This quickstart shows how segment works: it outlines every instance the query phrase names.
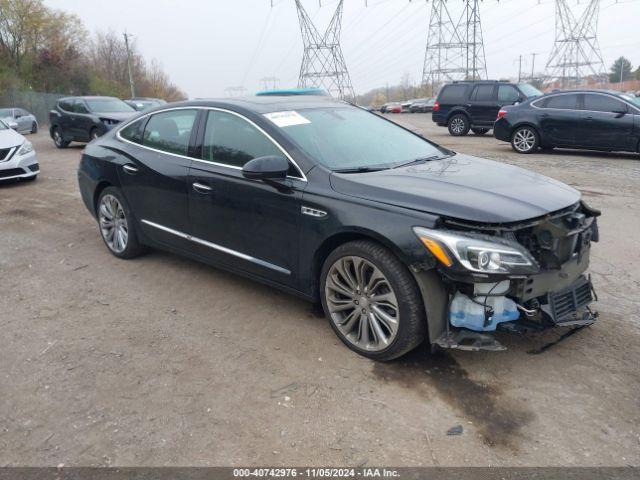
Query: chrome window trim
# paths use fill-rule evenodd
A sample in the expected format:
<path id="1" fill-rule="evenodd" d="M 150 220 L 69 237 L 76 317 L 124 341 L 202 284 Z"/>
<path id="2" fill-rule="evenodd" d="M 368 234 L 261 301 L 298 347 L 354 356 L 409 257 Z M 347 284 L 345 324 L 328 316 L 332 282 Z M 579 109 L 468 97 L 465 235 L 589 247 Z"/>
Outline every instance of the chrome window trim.
<path id="1" fill-rule="evenodd" d="M 271 263 L 231 249 L 222 246 L 167 227 L 144 219 L 142 219 L 141 222 L 155 228 L 185 239 L 189 241 L 203 245 L 210 248 L 242 259 L 284 274 L 290 275 L 291 271 L 282 267 L 275 265 Z"/>
<path id="2" fill-rule="evenodd" d="M 541 98 L 531 102 L 531 106 L 537 109 L 542 110 L 573 111 L 595 113 L 614 113 L 612 112 L 608 112 L 579 109 L 569 109 L 546 107 L 540 107 L 535 103 L 554 97 L 564 95 L 599 95 L 608 97 L 623 103 L 629 107 L 633 108 L 635 111 L 628 112 L 627 114 L 633 114 L 640 115 L 640 108 L 637 107 L 629 102 L 614 95 L 604 92 L 595 92 L 573 91 L 566 92 L 560 92 L 552 94 L 545 98 Z"/>
<path id="3" fill-rule="evenodd" d="M 242 167 L 235 166 L 217 162 L 172 153 L 156 149 L 140 144 L 133 142 L 122 137 L 119 133 L 126 127 L 151 115 L 177 110 L 209 110 L 218 111 L 234 115 L 244 120 L 254 127 L 264 135 L 281 151 L 297 170 L 301 177 L 287 175 L 287 178 L 306 182 L 308 181 L 306 176 L 300 167 L 286 150 L 270 135 L 254 122 L 243 115 L 228 109 L 218 107 L 196 106 L 179 106 L 150 112 L 129 121 L 118 127 L 116 134 L 116 138 L 121 141 L 127 143 L 156 152 L 206 164 L 237 170 L 242 170 Z"/>

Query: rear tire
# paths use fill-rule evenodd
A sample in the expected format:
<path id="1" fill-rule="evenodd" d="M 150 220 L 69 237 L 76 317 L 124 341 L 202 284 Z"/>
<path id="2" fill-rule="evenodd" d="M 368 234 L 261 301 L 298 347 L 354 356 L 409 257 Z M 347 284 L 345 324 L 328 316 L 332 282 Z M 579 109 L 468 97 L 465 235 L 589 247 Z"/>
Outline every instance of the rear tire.
<path id="1" fill-rule="evenodd" d="M 490 129 L 488 128 L 472 128 L 471 130 L 474 134 L 479 135 L 484 135 L 489 132 Z"/>
<path id="2" fill-rule="evenodd" d="M 344 244 L 335 249 L 325 260 L 320 276 L 320 295 L 324 312 L 336 334 L 349 348 L 361 355 L 374 360 L 387 361 L 400 357 L 420 345 L 426 338 L 427 326 L 425 310 L 419 288 L 406 266 L 386 248 L 372 241 L 360 240 Z"/>
<path id="3" fill-rule="evenodd" d="M 65 141 L 61 130 L 59 127 L 54 127 L 52 134 L 55 146 L 60 149 L 64 149 L 67 148 L 70 142 L 69 141 Z"/>
<path id="4" fill-rule="evenodd" d="M 511 143 L 512 147 L 517 153 L 526 154 L 530 154 L 536 152 L 540 146 L 540 138 L 535 128 L 528 126 L 518 127 L 512 134 Z"/>
<path id="5" fill-rule="evenodd" d="M 463 114 L 455 114 L 449 119 L 448 123 L 448 127 L 449 133 L 453 136 L 463 136 L 467 135 L 470 129 L 470 124 L 469 120 L 467 116 Z"/>
<path id="6" fill-rule="evenodd" d="M 96 212 L 97 212 L 99 230 L 102 238 L 109 251 L 115 256 L 122 259 L 131 259 L 145 252 L 145 248 L 138 240 L 135 228 L 135 220 L 125 199 L 120 190 L 115 187 L 107 187 L 101 192 L 97 202 Z"/>

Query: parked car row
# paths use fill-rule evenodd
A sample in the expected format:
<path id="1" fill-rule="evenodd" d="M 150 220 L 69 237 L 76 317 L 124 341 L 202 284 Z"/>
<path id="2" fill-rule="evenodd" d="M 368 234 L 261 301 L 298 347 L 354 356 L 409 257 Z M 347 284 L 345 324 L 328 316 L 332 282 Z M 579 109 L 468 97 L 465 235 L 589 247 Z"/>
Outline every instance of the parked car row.
<path id="1" fill-rule="evenodd" d="M 546 95 L 526 83 L 515 84 L 499 81 L 460 81 L 442 86 L 433 108 L 432 119 L 439 126 L 447 127 L 451 136 L 465 136 L 471 131 L 479 136 L 493 129 L 495 138 L 510 143 L 516 152 L 524 154 L 534 153 L 540 149 L 571 148 L 611 151 L 640 152 L 640 97 L 626 93 L 598 90 L 555 91 Z"/>
<path id="2" fill-rule="evenodd" d="M 435 103 L 435 98 L 425 98 L 423 99 L 415 99 L 402 102 L 389 102 L 384 104 L 378 109 L 374 107 L 369 107 L 369 111 L 379 111 L 382 113 L 424 113 L 431 112 Z"/>

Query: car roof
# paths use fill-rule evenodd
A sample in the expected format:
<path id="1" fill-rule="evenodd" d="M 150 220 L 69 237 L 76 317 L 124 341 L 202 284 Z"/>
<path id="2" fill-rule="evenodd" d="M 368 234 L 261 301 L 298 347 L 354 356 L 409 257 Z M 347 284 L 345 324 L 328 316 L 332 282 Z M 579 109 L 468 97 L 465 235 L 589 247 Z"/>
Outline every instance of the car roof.
<path id="1" fill-rule="evenodd" d="M 573 90 L 558 90 L 547 93 L 544 95 L 566 94 L 570 93 L 579 94 L 591 93 L 602 94 L 607 94 L 612 95 L 618 97 L 624 98 L 621 92 L 613 90 L 595 89 L 577 89 Z"/>
<path id="2" fill-rule="evenodd" d="M 313 95 L 277 96 L 275 95 L 268 95 L 264 96 L 260 96 L 214 99 L 199 99 L 175 103 L 170 106 L 185 106 L 218 107 L 225 106 L 246 109 L 260 114 L 274 112 L 314 108 L 341 107 L 351 104 L 347 102 L 330 97 Z M 165 104 L 162 108 L 166 108 Z"/>
<path id="3" fill-rule="evenodd" d="M 72 96 L 68 97 L 61 98 L 57 101 L 74 100 L 79 99 L 83 100 L 94 99 L 118 99 L 117 97 L 109 96 Z"/>

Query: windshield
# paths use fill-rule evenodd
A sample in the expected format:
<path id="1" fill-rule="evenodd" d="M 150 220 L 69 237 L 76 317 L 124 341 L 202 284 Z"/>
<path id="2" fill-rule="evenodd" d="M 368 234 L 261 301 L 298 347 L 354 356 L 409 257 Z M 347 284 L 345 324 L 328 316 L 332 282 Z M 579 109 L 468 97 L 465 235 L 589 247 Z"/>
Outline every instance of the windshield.
<path id="1" fill-rule="evenodd" d="M 6 109 L 0 109 L 0 118 L 14 117 L 13 116 L 12 109 L 8 109 L 4 108 Z"/>
<path id="2" fill-rule="evenodd" d="M 638 97 L 628 94 L 622 94 L 621 97 L 625 99 L 635 105 L 639 107 L 640 107 L 640 97 Z M 0 116 L 2 116 L 1 113 Z"/>
<path id="3" fill-rule="evenodd" d="M 86 102 L 90 110 L 94 112 L 111 113 L 117 113 L 121 112 L 123 113 L 136 111 L 133 108 L 122 101 L 117 99 L 87 99 Z"/>
<path id="4" fill-rule="evenodd" d="M 273 118 L 276 125 L 280 125 L 284 133 L 309 155 L 331 170 L 389 168 L 420 159 L 442 157 L 452 153 L 445 149 L 437 146 L 376 115 L 358 108 L 346 107 L 306 109 L 298 112 L 282 112 L 267 114 L 267 118 Z M 280 114 L 295 115 L 296 121 L 279 121 L 275 118 Z"/>
<path id="5" fill-rule="evenodd" d="M 531 84 L 522 83 L 517 85 L 523 94 L 524 93 L 528 98 L 532 97 L 536 97 L 544 94 L 536 88 L 530 85 Z"/>

